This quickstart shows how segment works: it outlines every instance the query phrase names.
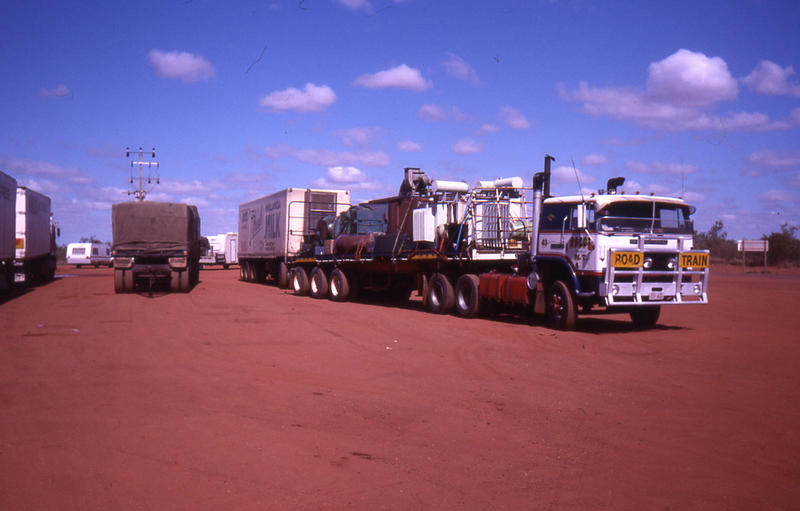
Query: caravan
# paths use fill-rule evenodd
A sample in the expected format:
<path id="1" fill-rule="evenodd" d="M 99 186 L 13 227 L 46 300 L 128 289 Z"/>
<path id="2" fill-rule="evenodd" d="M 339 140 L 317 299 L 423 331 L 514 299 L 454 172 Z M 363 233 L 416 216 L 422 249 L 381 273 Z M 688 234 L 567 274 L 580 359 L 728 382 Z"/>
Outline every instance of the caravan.
<path id="1" fill-rule="evenodd" d="M 112 262 L 111 249 L 109 243 L 87 243 L 70 243 L 67 248 L 66 256 L 67 264 L 75 265 L 79 268 L 83 265 L 92 265 L 98 268 L 100 265 L 111 266 Z"/>

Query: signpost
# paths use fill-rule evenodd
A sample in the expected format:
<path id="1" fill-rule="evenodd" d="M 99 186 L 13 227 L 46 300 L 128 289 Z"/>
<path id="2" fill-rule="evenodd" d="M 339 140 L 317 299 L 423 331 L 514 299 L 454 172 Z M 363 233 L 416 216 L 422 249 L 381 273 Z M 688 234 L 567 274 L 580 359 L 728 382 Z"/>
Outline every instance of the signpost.
<path id="1" fill-rule="evenodd" d="M 742 258 L 743 272 L 745 267 L 746 252 L 763 252 L 764 272 L 767 271 L 768 240 L 738 240 L 738 251 L 742 253 Z"/>

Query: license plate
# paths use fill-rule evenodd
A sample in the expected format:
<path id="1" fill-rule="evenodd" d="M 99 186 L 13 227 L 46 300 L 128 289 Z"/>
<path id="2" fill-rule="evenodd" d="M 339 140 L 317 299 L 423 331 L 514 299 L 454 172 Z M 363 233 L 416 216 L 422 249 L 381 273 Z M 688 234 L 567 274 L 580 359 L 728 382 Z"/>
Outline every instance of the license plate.
<path id="1" fill-rule="evenodd" d="M 688 253 L 680 253 L 680 263 L 682 268 L 704 268 L 708 267 L 709 263 L 709 253 L 694 253 L 690 252 Z"/>
<path id="2" fill-rule="evenodd" d="M 649 300 L 654 301 L 658 301 L 663 300 L 663 292 L 661 291 L 652 291 L 649 296 Z"/>
<path id="3" fill-rule="evenodd" d="M 619 268 L 637 268 L 642 266 L 643 262 L 643 254 L 640 252 L 633 252 L 619 251 L 612 254 L 612 266 Z"/>
<path id="4" fill-rule="evenodd" d="M 14 281 L 17 282 L 25 282 L 25 274 L 23 273 L 15 273 L 14 276 Z"/>

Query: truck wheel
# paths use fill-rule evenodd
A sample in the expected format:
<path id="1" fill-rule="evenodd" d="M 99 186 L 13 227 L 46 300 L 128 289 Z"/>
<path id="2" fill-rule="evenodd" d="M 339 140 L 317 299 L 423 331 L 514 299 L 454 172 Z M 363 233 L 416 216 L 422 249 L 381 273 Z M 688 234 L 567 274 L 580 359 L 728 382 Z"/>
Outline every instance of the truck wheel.
<path id="1" fill-rule="evenodd" d="M 630 313 L 631 318 L 634 325 L 637 329 L 648 329 L 652 328 L 657 324 L 660 314 L 660 306 L 647 306 L 632 310 Z"/>
<path id="2" fill-rule="evenodd" d="M 345 273 L 336 267 L 331 273 L 329 287 L 329 299 L 333 301 L 340 302 L 348 300 L 350 293 L 350 288 L 348 279 Z"/>
<path id="3" fill-rule="evenodd" d="M 569 288 L 564 282 L 559 280 L 554 282 L 548 289 L 546 306 L 547 310 L 547 315 L 550 321 L 552 327 L 561 330 L 571 330 L 575 327 L 577 316 L 577 310 L 573 296 Z"/>
<path id="4" fill-rule="evenodd" d="M 460 316 L 468 318 L 476 316 L 479 312 L 480 308 L 479 283 L 479 276 L 472 274 L 464 274 L 456 281 L 456 308 Z"/>
<path id="5" fill-rule="evenodd" d="M 124 292 L 133 293 L 135 289 L 134 280 L 134 274 L 132 270 L 123 270 L 123 276 Z"/>
<path id="6" fill-rule="evenodd" d="M 181 271 L 171 270 L 171 277 L 170 288 L 171 292 L 183 292 L 186 288 L 186 271 Z"/>
<path id="7" fill-rule="evenodd" d="M 115 293 L 125 293 L 124 276 L 124 270 L 118 269 L 114 269 L 114 289 Z"/>
<path id="8" fill-rule="evenodd" d="M 311 298 L 320 299 L 327 297 L 329 289 L 329 285 L 328 278 L 321 267 L 317 266 L 312 271 L 310 275 L 310 280 L 309 289 Z"/>
<path id="9" fill-rule="evenodd" d="M 440 273 L 434 273 L 431 278 L 429 283 L 428 298 L 428 310 L 433 313 L 440 314 L 446 314 L 453 310 L 455 303 L 455 294 L 452 285 L 447 277 Z"/>
<path id="10" fill-rule="evenodd" d="M 294 294 L 298 296 L 304 296 L 309 294 L 309 282 L 308 275 L 305 269 L 299 266 L 292 269 L 290 279 L 290 283 Z"/>
<path id="11" fill-rule="evenodd" d="M 287 265 L 283 262 L 281 262 L 278 267 L 277 280 L 277 284 L 280 289 L 285 289 L 289 287 L 289 271 Z"/>
<path id="12" fill-rule="evenodd" d="M 240 275 L 239 277 L 240 281 L 246 281 L 245 273 L 246 263 L 247 262 L 243 261 L 241 262 L 240 263 Z"/>

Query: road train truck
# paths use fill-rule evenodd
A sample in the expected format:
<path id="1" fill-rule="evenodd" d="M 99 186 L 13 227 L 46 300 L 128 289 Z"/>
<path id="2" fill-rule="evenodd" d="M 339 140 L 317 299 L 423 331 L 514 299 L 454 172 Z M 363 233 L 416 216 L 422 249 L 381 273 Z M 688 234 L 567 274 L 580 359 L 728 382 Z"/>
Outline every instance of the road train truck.
<path id="1" fill-rule="evenodd" d="M 53 221 L 50 198 L 36 191 L 24 186 L 16 186 L 16 217 L 15 254 L 14 267 L 15 275 L 14 279 L 16 283 L 28 285 L 54 280 L 57 260 L 57 248 L 56 241 L 57 229 Z"/>
<path id="2" fill-rule="evenodd" d="M 250 282 L 260 282 L 271 276 L 281 288 L 288 285 L 288 265 L 293 263 L 300 254 L 312 254 L 323 251 L 318 229 L 320 220 L 324 217 L 342 213 L 350 207 L 350 192 L 343 190 L 290 188 L 239 205 L 238 234 L 239 238 L 238 257 L 241 279 Z"/>
<path id="3" fill-rule="evenodd" d="M 692 206 L 679 198 L 617 192 L 624 178 L 612 178 L 605 189 L 588 195 L 557 197 L 550 196 L 550 168 L 552 157 L 547 156 L 544 171 L 535 174 L 531 187 L 523 187 L 521 177 L 482 181 L 470 189 L 465 183 L 432 180 L 417 169 L 408 169 L 398 197 L 363 203 L 337 216 L 327 229 L 319 229 L 323 250 L 296 255 L 289 263 L 289 285 L 296 294 L 342 301 L 366 291 L 391 299 L 408 298 L 415 284 L 426 308 L 433 313 L 455 312 L 469 318 L 487 310 L 528 310 L 546 314 L 553 328 L 574 329 L 578 314 L 629 313 L 636 327 L 651 327 L 657 323 L 662 305 L 707 304 L 709 253 L 693 249 Z"/>
<path id="4" fill-rule="evenodd" d="M 145 201 L 137 201 L 112 204 L 112 231 L 113 241 L 112 250 L 114 273 L 114 288 L 116 293 L 134 292 L 137 287 L 153 290 L 159 282 L 168 283 L 171 292 L 187 292 L 199 281 L 200 231 L 200 218 L 196 207 L 188 204 Z"/>
<path id="5" fill-rule="evenodd" d="M 17 183 L 15 179 L 0 171 L 0 290 L 5 291 L 9 291 L 13 288 L 14 282 L 14 268 L 13 264 L 15 255 L 15 217 L 16 191 Z"/>

